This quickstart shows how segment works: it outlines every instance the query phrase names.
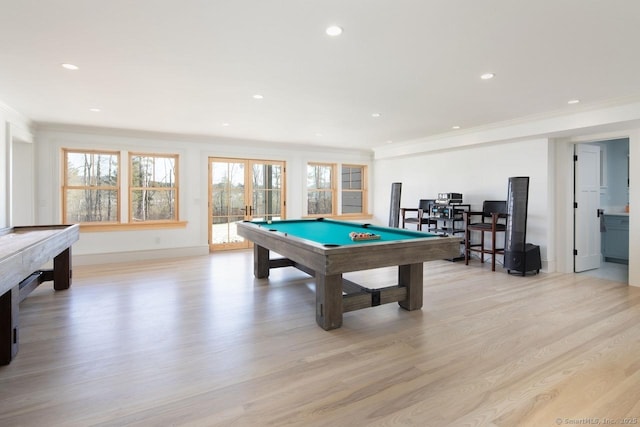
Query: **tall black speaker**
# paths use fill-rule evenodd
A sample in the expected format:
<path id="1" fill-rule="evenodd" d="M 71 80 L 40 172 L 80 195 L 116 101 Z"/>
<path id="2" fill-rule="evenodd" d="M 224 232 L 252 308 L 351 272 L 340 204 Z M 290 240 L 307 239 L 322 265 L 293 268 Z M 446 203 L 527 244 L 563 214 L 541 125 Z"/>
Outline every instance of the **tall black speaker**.
<path id="1" fill-rule="evenodd" d="M 528 244 L 526 242 L 526 236 L 528 208 L 529 177 L 510 177 L 508 183 L 507 206 L 507 220 L 505 236 L 504 261 L 504 266 L 509 273 L 513 270 L 520 272 L 523 276 L 526 272 L 535 270 L 539 272 L 541 265 L 539 246 Z"/>
<path id="2" fill-rule="evenodd" d="M 505 252 L 510 251 L 523 251 L 526 239 L 528 201 L 529 177 L 511 177 L 508 181 L 507 208 L 507 220 L 505 238 Z"/>
<path id="3" fill-rule="evenodd" d="M 397 182 L 392 184 L 391 191 L 390 204 L 389 227 L 399 228 L 399 220 L 401 197 L 401 191 L 402 183 Z"/>

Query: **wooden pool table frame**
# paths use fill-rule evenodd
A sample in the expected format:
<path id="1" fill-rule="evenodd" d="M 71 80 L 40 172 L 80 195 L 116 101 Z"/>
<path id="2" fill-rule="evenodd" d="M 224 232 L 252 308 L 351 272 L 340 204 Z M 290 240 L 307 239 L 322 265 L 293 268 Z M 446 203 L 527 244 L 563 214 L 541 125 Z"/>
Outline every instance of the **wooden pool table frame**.
<path id="1" fill-rule="evenodd" d="M 392 241 L 379 241 L 333 247 L 326 247 L 320 243 L 270 229 L 257 223 L 245 221 L 238 223 L 238 234 L 254 243 L 254 277 L 259 278 L 268 278 L 270 268 L 293 266 L 315 277 L 316 291 L 316 323 L 325 330 L 339 328 L 342 324 L 343 313 L 364 308 L 397 301 L 401 307 L 409 311 L 421 309 L 423 302 L 423 263 L 426 261 L 452 258 L 460 254 L 460 237 L 429 237 Z M 370 289 L 342 278 L 342 273 L 385 267 L 398 265 L 398 284 L 380 289 Z M 273 251 L 286 258 L 270 259 L 269 252 Z"/>
<path id="2" fill-rule="evenodd" d="M 71 284 L 71 246 L 79 237 L 79 224 L 69 225 L 25 226 L 0 229 L 0 365 L 5 365 L 10 363 L 17 353 L 19 341 L 19 303 L 42 282 L 53 281 L 54 290 L 68 289 Z M 35 233 L 45 231 L 50 232 L 34 239 L 26 239 L 31 231 Z M 53 270 L 42 270 L 42 266 L 53 259 Z"/>

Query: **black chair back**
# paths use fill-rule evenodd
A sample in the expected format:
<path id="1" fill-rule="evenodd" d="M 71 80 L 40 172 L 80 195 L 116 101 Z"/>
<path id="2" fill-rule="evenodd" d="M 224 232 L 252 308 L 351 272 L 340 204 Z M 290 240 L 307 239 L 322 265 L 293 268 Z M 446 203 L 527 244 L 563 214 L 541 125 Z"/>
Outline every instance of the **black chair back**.
<path id="1" fill-rule="evenodd" d="M 488 200 L 483 202 L 483 207 L 482 209 L 484 217 L 491 217 L 491 214 L 494 213 L 507 214 L 507 201 L 502 201 Z"/>
<path id="2" fill-rule="evenodd" d="M 432 205 L 435 203 L 435 199 L 420 199 L 418 208 L 422 210 L 431 214 L 430 210 Z"/>

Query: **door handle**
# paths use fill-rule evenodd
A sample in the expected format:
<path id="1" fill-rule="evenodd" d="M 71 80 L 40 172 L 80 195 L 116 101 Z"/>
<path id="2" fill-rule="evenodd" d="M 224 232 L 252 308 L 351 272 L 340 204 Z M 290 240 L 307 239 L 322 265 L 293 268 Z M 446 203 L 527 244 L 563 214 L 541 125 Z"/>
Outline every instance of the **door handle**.
<path id="1" fill-rule="evenodd" d="M 597 209 L 597 217 L 600 218 L 603 214 L 604 216 L 604 209 Z"/>

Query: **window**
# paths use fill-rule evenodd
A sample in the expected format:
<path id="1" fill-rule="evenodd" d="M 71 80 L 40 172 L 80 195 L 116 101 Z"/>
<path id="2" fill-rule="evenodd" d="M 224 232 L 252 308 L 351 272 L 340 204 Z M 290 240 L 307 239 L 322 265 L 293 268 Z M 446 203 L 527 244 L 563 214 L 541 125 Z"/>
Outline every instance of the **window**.
<path id="1" fill-rule="evenodd" d="M 178 190 L 176 179 L 177 175 L 178 155 L 140 154 L 136 153 L 129 156 L 130 185 L 129 189 L 130 211 L 130 222 L 155 221 L 176 221 L 178 217 L 177 206 L 176 202 Z"/>
<path id="2" fill-rule="evenodd" d="M 366 171 L 366 167 L 361 165 L 342 165 L 342 214 L 362 214 L 366 212 L 366 187 L 365 183 Z"/>
<path id="3" fill-rule="evenodd" d="M 120 198 L 119 185 L 119 152 L 82 151 L 64 150 L 64 159 L 65 163 L 63 185 L 63 219 L 65 223 L 119 222 L 119 202 Z"/>
<path id="4" fill-rule="evenodd" d="M 334 209 L 335 204 L 334 202 L 335 188 L 333 176 L 334 176 L 334 165 L 330 164 L 310 163 L 307 166 L 307 211 L 308 215 L 331 215 L 335 214 Z"/>
<path id="5" fill-rule="evenodd" d="M 178 200 L 178 155 L 168 154 L 128 153 L 129 162 L 122 164 L 119 158 L 127 156 L 127 152 L 90 150 L 63 149 L 64 167 L 63 171 L 62 206 L 63 223 L 78 223 L 91 226 L 91 230 L 101 231 L 125 227 L 136 228 L 182 226 L 187 223 L 179 223 Z M 120 179 L 121 175 L 126 176 L 128 172 L 129 180 Z"/>
<path id="6" fill-rule="evenodd" d="M 367 190 L 366 183 L 367 171 L 366 166 L 344 164 L 340 166 L 341 177 L 335 179 L 337 167 L 335 164 L 313 163 L 307 163 L 307 214 L 311 216 L 329 215 L 334 216 L 339 214 L 346 215 L 362 215 L 367 213 Z"/>

